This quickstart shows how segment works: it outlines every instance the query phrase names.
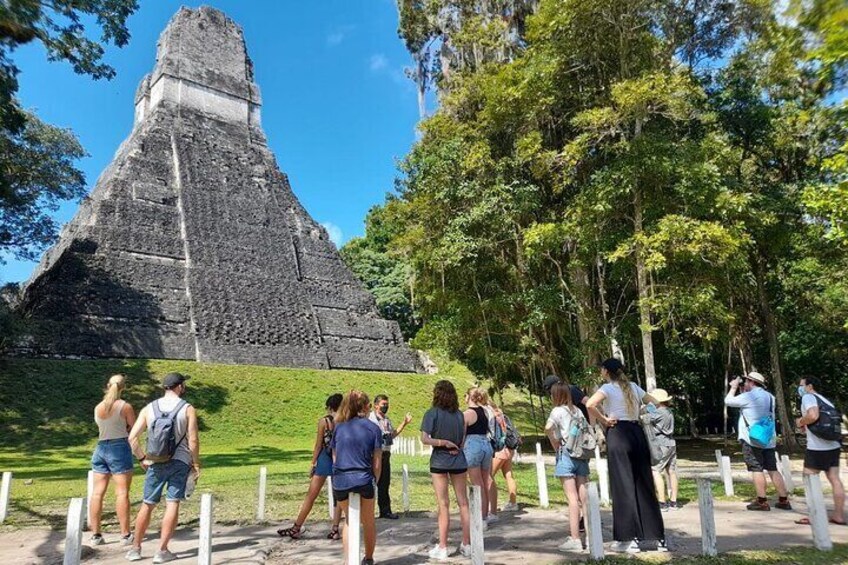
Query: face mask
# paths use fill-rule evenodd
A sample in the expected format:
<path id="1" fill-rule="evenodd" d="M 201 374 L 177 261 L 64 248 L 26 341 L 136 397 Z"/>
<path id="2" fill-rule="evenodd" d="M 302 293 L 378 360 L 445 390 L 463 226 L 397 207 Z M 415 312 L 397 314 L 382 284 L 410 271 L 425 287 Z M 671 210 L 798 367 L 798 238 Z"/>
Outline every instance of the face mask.
<path id="1" fill-rule="evenodd" d="M 800 397 L 803 397 L 806 393 L 806 387 L 801 385 L 799 385 L 797 390 Z"/>
<path id="2" fill-rule="evenodd" d="M 380 412 L 384 415 L 386 415 L 389 409 L 388 405 L 386 405 L 380 407 Z"/>

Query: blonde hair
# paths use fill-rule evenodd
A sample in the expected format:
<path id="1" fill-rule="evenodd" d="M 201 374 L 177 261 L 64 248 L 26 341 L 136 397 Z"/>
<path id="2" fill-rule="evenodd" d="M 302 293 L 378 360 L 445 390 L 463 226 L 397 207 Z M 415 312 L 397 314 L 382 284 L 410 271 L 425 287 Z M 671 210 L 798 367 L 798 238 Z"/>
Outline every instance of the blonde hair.
<path id="1" fill-rule="evenodd" d="M 467 390 L 466 395 L 469 401 L 473 402 L 479 406 L 483 407 L 489 405 L 489 397 L 487 393 L 483 388 L 479 387 L 472 387 Z"/>
<path id="2" fill-rule="evenodd" d="M 111 412 L 115 402 L 120 399 L 125 386 L 126 378 L 124 374 L 116 374 L 111 376 L 105 388 L 103 400 L 104 407 L 107 415 Z"/>
<path id="3" fill-rule="evenodd" d="M 335 423 L 342 423 L 353 419 L 364 413 L 370 403 L 370 399 L 366 393 L 356 390 L 350 390 L 344 397 L 334 419 Z"/>
<path id="4" fill-rule="evenodd" d="M 639 402 L 635 393 L 630 385 L 630 381 L 629 377 L 622 368 L 613 373 L 608 371 L 611 382 L 615 383 L 621 388 L 628 410 L 628 414 L 638 419 L 639 413 Z"/>

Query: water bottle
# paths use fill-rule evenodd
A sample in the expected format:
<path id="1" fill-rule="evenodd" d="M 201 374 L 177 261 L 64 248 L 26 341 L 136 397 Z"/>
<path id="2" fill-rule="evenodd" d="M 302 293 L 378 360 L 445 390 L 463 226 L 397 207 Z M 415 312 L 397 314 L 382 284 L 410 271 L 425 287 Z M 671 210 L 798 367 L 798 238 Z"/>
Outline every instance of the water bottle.
<path id="1" fill-rule="evenodd" d="M 569 430 L 568 437 L 566 438 L 565 447 L 566 451 L 570 452 L 574 449 L 579 433 L 579 426 L 576 424 L 572 424 Z"/>

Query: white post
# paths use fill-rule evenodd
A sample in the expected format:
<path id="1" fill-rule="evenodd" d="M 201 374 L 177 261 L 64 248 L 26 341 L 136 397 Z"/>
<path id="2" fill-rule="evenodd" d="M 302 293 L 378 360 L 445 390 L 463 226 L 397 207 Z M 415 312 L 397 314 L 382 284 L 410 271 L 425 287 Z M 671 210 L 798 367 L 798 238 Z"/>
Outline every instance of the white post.
<path id="1" fill-rule="evenodd" d="M 610 489 L 609 482 L 608 459 L 600 459 L 598 463 L 598 473 L 600 488 L 600 503 L 605 506 L 610 506 Z"/>
<path id="2" fill-rule="evenodd" d="M 333 490 L 332 481 L 332 477 L 328 475 L 326 482 L 327 489 L 328 509 L 330 520 L 334 520 L 335 510 L 335 504 Z"/>
<path id="3" fill-rule="evenodd" d="M 794 480 L 792 476 L 792 468 L 790 459 L 788 455 L 783 455 L 781 458 L 781 466 L 783 473 L 784 480 L 788 493 L 791 494 L 794 490 Z"/>
<path id="4" fill-rule="evenodd" d="M 714 506 L 710 480 L 705 478 L 698 478 L 697 482 L 699 509 L 701 526 L 702 542 L 702 554 L 706 556 L 717 556 L 716 541 L 716 529 L 714 515 Z"/>
<path id="5" fill-rule="evenodd" d="M 423 443 L 419 437 L 418 440 L 418 444 L 419 448 L 418 455 L 421 456 L 425 455 L 425 447 Z"/>
<path id="6" fill-rule="evenodd" d="M 481 487 L 477 486 L 469 486 L 469 511 L 471 515 L 471 548 L 472 554 L 471 559 L 472 565 L 484 565 L 485 561 L 484 554 L 484 540 L 482 510 L 482 502 Z"/>
<path id="7" fill-rule="evenodd" d="M 206 493 L 201 495 L 201 503 L 199 525 L 198 565 L 212 565 L 212 521 L 213 499 L 212 494 Z"/>
<path id="8" fill-rule="evenodd" d="M 266 496 L 267 474 L 267 467 L 261 466 L 259 473 L 258 502 L 257 507 L 257 520 L 261 522 L 265 520 L 265 504 Z"/>
<path id="9" fill-rule="evenodd" d="M 715 455 L 720 479 L 723 480 L 724 478 L 722 463 L 722 459 L 723 455 L 721 449 L 715 449 Z"/>
<path id="10" fill-rule="evenodd" d="M 402 497 L 403 509 L 405 513 L 409 512 L 410 507 L 409 488 L 409 472 L 407 464 L 403 464 L 402 487 Z"/>
<path id="11" fill-rule="evenodd" d="M 540 506 L 546 509 L 549 505 L 549 501 L 546 476 L 545 468 L 541 448 L 541 444 L 537 442 L 536 445 L 537 456 L 536 458 L 537 478 Z"/>
<path id="12" fill-rule="evenodd" d="M 811 526 L 814 544 L 817 549 L 824 551 L 831 551 L 833 547 L 828 528 L 828 517 L 826 509 L 819 474 L 813 475 L 804 474 L 804 480 L 806 499 L 809 512 L 809 521 Z"/>
<path id="13" fill-rule="evenodd" d="M 360 534 L 360 495 L 352 492 L 349 496 L 349 500 L 347 521 L 348 535 L 348 544 L 347 563 L 353 565 L 358 565 L 360 562 L 360 549 L 361 545 Z"/>
<path id="14" fill-rule="evenodd" d="M 724 482 L 725 494 L 727 496 L 734 496 L 734 491 L 733 480 L 730 461 L 730 456 L 722 456 L 722 477 Z"/>
<path id="15" fill-rule="evenodd" d="M 12 478 L 12 472 L 3 472 L 2 477 L 2 486 L 0 486 L 0 524 L 4 523 L 8 513 L 10 494 L 10 490 Z"/>
<path id="16" fill-rule="evenodd" d="M 588 514 L 585 518 L 585 523 L 587 535 L 587 548 L 592 560 L 604 560 L 603 536 L 600 512 L 600 505 L 597 482 L 590 482 L 587 486 L 587 498 Z"/>
<path id="17" fill-rule="evenodd" d="M 86 527 L 90 527 L 91 521 L 90 517 L 91 509 L 91 500 L 94 488 L 94 474 L 93 470 L 89 470 L 87 476 L 87 495 L 85 501 L 85 521 Z"/>
<path id="18" fill-rule="evenodd" d="M 82 532 L 85 509 L 84 498 L 72 498 L 70 502 L 68 511 L 63 565 L 79 565 L 81 560 Z"/>

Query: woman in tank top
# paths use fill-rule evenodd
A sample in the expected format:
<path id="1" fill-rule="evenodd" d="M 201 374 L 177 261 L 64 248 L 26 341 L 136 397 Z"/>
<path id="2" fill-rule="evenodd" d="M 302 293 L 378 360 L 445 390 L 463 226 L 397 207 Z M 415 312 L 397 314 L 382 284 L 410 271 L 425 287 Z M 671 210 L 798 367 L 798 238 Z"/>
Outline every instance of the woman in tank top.
<path id="1" fill-rule="evenodd" d="M 303 533 L 302 527 L 310 512 L 326 481 L 333 473 L 333 462 L 330 447 L 334 430 L 334 418 L 343 400 L 343 396 L 337 393 L 328 397 L 325 403 L 326 415 L 318 420 L 310 474 L 310 482 L 308 492 L 293 526 L 277 530 L 278 535 L 295 539 L 300 539 Z M 327 534 L 327 539 L 338 540 L 342 537 L 339 531 L 340 511 L 337 505 L 334 514 L 331 531 Z"/>
<path id="2" fill-rule="evenodd" d="M 467 391 L 466 400 L 468 407 L 464 412 L 464 417 L 466 425 L 466 435 L 464 451 L 468 467 L 468 475 L 472 484 L 481 487 L 482 513 L 484 522 L 488 519 L 489 509 L 489 493 L 492 487 L 493 479 L 491 474 L 493 455 L 494 455 L 489 433 L 493 425 L 494 417 L 488 408 L 488 395 L 482 388 L 472 387 Z"/>
<path id="3" fill-rule="evenodd" d="M 92 531 L 91 544 L 98 545 L 104 542 L 101 531 L 101 520 L 104 496 L 111 477 L 115 484 L 116 498 L 116 512 L 120 525 L 123 545 L 131 544 L 129 491 L 131 486 L 134 463 L 132 452 L 127 438 L 136 418 L 133 408 L 120 398 L 125 387 L 126 377 L 121 374 L 115 374 L 109 379 L 103 399 L 94 409 L 94 419 L 98 427 L 99 439 L 91 461 L 94 479 L 94 483 L 89 508 L 89 523 Z"/>

